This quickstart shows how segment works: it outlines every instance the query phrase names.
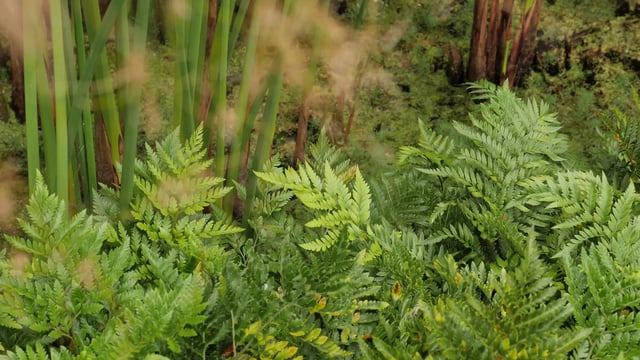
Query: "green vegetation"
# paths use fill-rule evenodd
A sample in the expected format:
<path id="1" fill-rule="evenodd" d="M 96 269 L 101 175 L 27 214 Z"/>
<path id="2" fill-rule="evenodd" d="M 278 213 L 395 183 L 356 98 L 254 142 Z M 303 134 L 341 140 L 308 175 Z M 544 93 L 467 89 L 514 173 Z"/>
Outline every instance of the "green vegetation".
<path id="1" fill-rule="evenodd" d="M 636 190 L 640 171 L 640 110 L 637 39 L 637 18 L 616 15 L 608 0 L 596 0 L 585 13 L 566 22 L 552 21 L 585 4 L 572 0 L 546 1 L 542 9 L 537 57 L 522 87 L 513 90 L 485 82 L 467 84 L 451 70 L 457 56 L 467 56 L 473 11 L 473 1 L 353 0 L 219 0 L 165 1 L 162 8 L 147 0 L 62 0 L 42 2 L 35 0 L 7 6 L 22 15 L 8 41 L 19 41 L 23 52 L 24 125 L 14 118 L 0 124 L 0 359 L 326 359 L 640 359 L 640 199 Z M 532 2 L 521 1 L 514 11 L 514 20 Z M 3 102 L 0 113 L 12 116 Z"/>
<path id="2" fill-rule="evenodd" d="M 91 215 L 83 211 L 68 219 L 64 202 L 50 193 L 39 175 L 27 210 L 29 219 L 20 221 L 24 236 L 6 236 L 10 247 L 2 251 L 0 307 L 0 343 L 7 359 L 139 358 L 144 359 L 185 358 L 359 358 L 595 359 L 640 357 L 640 249 L 636 240 L 640 234 L 639 198 L 632 183 L 620 190 L 610 184 L 605 174 L 577 171 L 566 160 L 568 142 L 545 103 L 521 100 L 507 89 L 481 83 L 470 88 L 476 101 L 482 101 L 469 123 L 455 123 L 457 135 L 443 136 L 422 127 L 420 145 L 403 147 L 393 172 L 372 183 L 323 137 L 310 151 L 312 158 L 297 170 L 280 167 L 275 157 L 258 177 L 256 200 L 242 229 L 216 204 L 229 190 L 221 178 L 207 175 L 213 159 L 207 160 L 202 126 L 182 145 L 178 130 L 154 146 L 147 146 L 146 160 L 137 161 L 132 208 L 125 215 L 119 210 L 119 192 L 105 187 L 95 199 Z"/>

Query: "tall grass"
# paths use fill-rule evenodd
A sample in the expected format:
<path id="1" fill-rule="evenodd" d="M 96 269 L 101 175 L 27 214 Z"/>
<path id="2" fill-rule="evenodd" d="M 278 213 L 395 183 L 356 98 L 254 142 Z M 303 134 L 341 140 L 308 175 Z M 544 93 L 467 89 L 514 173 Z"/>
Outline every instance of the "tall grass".
<path id="1" fill-rule="evenodd" d="M 145 77 L 145 51 L 148 46 L 147 27 L 153 10 L 150 0 L 111 0 L 105 12 L 101 14 L 98 0 L 32 0 L 22 2 L 23 23 L 21 37 L 23 47 L 29 177 L 32 185 L 37 171 L 43 172 L 48 185 L 70 204 L 73 211 L 88 207 L 99 182 L 120 188 L 120 207 L 126 209 L 132 197 L 137 138 Z M 250 209 L 257 180 L 252 171 L 260 170 L 270 155 L 277 124 L 283 87 L 311 89 L 309 80 L 316 77 L 307 69 L 316 69 L 321 59 L 339 53 L 340 43 L 347 39 L 348 32 L 328 15 L 328 1 L 292 0 L 168 0 L 162 12 L 166 15 L 165 28 L 175 58 L 173 118 L 166 121 L 181 128 L 182 137 L 187 138 L 200 123 L 204 123 L 210 155 L 215 157 L 215 174 L 228 179 L 228 184 L 243 183 L 247 186 L 247 203 L 239 207 L 235 193 L 230 193 L 220 205 L 229 213 L 238 208 Z M 232 60 L 242 63 L 238 91 L 232 92 L 229 80 Z M 362 25 L 367 1 L 361 1 L 357 26 Z M 309 52 L 315 65 L 309 67 Z"/>

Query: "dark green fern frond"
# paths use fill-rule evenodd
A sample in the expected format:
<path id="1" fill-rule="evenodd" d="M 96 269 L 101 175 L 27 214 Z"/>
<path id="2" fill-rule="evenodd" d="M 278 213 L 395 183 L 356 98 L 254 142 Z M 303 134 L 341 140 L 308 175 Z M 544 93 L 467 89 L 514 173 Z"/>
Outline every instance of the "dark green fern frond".
<path id="1" fill-rule="evenodd" d="M 431 163 L 438 165 L 447 165 L 452 162 L 456 144 L 451 138 L 438 134 L 427 128 L 420 119 L 419 124 L 420 135 L 418 147 L 410 146 L 404 146 L 399 149 L 397 164 L 402 166 L 412 164 L 419 165 L 423 165 L 424 161 L 416 161 L 419 159 L 423 159 L 427 160 Z"/>
<path id="2" fill-rule="evenodd" d="M 630 105 L 627 109 L 614 108 L 611 114 L 603 120 L 604 128 L 600 135 L 604 141 L 607 154 L 603 166 L 607 173 L 614 183 L 620 188 L 625 188 L 629 182 L 636 182 L 640 177 L 640 166 L 636 163 L 640 158 L 640 97 L 636 89 L 632 89 Z"/>
<path id="3" fill-rule="evenodd" d="M 437 187 L 437 183 L 427 180 L 417 171 L 403 167 L 403 168 L 386 173 L 370 181 L 373 208 L 372 209 L 372 218 L 377 222 L 382 222 L 382 218 L 400 228 L 428 229 L 432 226 L 428 215 L 445 196 L 439 192 L 433 190 Z"/>
<path id="4" fill-rule="evenodd" d="M 561 168 L 568 145 L 566 136 L 559 133 L 559 122 L 544 103 L 522 101 L 506 88 L 483 84 L 471 84 L 472 93 L 483 102 L 479 108 L 479 117 L 470 115 L 470 125 L 455 122 L 453 126 L 460 138 L 445 138 L 429 130 L 421 123 L 421 139 L 418 147 L 405 147 L 400 152 L 400 163 L 416 166 L 419 171 L 440 182 L 442 197 L 439 204 L 434 207 L 429 218 L 432 223 L 444 217 L 457 220 L 442 223 L 443 228 L 434 227 L 432 242 L 453 238 L 460 239 L 472 256 L 489 261 L 497 257 L 508 257 L 512 250 L 521 254 L 529 230 L 525 233 L 520 229 L 531 229 L 541 240 L 544 234 L 535 233 L 550 219 L 550 211 L 543 208 L 534 208 L 525 201 L 526 191 L 524 184 L 533 179 L 552 174 Z"/>
<path id="5" fill-rule="evenodd" d="M 529 239 L 522 261 L 514 270 L 492 269 L 484 276 L 472 267 L 458 269 L 454 266 L 442 264 L 436 268 L 448 282 L 455 296 L 447 296 L 440 298 L 433 304 L 423 303 L 418 307 L 423 311 L 432 356 L 438 356 L 451 359 L 471 358 L 475 359 L 516 358 L 541 358 L 561 359 L 587 337 L 589 330 L 577 331 L 562 328 L 562 324 L 572 315 L 572 309 L 566 297 L 558 295 L 558 290 L 553 283 L 553 278 L 546 275 L 548 270 L 538 256 L 534 239 Z M 477 298 L 471 290 L 474 288 L 483 295 Z"/>
<path id="6" fill-rule="evenodd" d="M 563 258 L 570 301 L 574 307 L 574 316 L 576 325 L 586 329 L 591 329 L 591 334 L 584 343 L 583 351 L 576 351 L 575 358 L 580 359 L 634 358 L 640 356 L 640 245 L 637 240 L 640 236 L 640 219 L 636 217 L 620 231 L 613 236 L 587 247 L 582 248 L 578 260 L 566 255 Z"/>

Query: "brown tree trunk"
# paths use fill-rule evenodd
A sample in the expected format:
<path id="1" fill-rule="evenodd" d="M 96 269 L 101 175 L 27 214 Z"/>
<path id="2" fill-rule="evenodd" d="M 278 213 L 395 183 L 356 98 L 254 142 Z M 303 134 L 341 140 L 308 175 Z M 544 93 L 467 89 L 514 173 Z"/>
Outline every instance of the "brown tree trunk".
<path id="1" fill-rule="evenodd" d="M 489 26 L 487 38 L 487 42 L 485 51 L 486 61 L 486 77 L 491 81 L 495 82 L 498 80 L 496 76 L 496 61 L 498 49 L 498 33 L 500 25 L 498 7 L 500 0 L 491 0 L 489 15 Z"/>
<path id="2" fill-rule="evenodd" d="M 474 6 L 474 13 L 471 38 L 469 59 L 467 75 L 467 81 L 471 82 L 486 78 L 486 60 L 485 56 L 486 40 L 487 0 L 476 0 Z"/>
<path id="3" fill-rule="evenodd" d="M 506 77 L 506 70 L 504 67 L 506 59 L 509 49 L 507 49 L 507 45 L 511 37 L 511 31 L 512 15 L 514 0 L 504 0 L 500 13 L 499 27 L 498 32 L 498 47 L 496 57 L 496 79 L 498 83 L 502 83 Z"/>
<path id="4" fill-rule="evenodd" d="M 527 14 L 526 28 L 524 30 L 520 47 L 520 55 L 517 61 L 517 65 L 515 73 L 513 75 L 513 81 L 514 85 L 519 85 L 522 81 L 530 69 L 535 55 L 536 44 L 536 36 L 543 0 L 534 0 L 534 3 Z"/>

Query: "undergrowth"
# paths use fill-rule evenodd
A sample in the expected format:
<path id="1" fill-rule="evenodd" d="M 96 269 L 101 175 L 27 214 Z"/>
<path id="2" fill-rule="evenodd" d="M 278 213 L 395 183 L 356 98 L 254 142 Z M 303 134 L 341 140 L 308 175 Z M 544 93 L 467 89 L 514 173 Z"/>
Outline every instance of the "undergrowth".
<path id="1" fill-rule="evenodd" d="M 640 221 L 633 172 L 624 183 L 612 183 L 610 173 L 577 171 L 567 159 L 568 138 L 560 132 L 558 121 L 543 102 L 521 100 L 505 88 L 478 83 L 470 89 L 479 106 L 469 122 L 454 123 L 452 135 L 444 136 L 420 124 L 420 143 L 400 148 L 397 166 L 381 176 L 369 179 L 339 151 L 322 138 L 310 150 L 310 160 L 296 169 L 282 168 L 276 156 L 257 174 L 261 181 L 245 222 L 238 223 L 219 208 L 220 201 L 230 189 L 210 173 L 211 160 L 206 160 L 202 128 L 182 144 L 177 131 L 153 146 L 147 144 L 145 160 L 136 162 L 135 192 L 130 212 L 119 212 L 117 190 L 105 188 L 95 198 L 93 210 L 68 216 L 65 204 L 49 192 L 40 176 L 27 208 L 28 216 L 20 221 L 23 236 L 7 236 L 0 267 L 0 359 L 210 359 L 214 358 L 261 359 L 343 358 L 366 359 L 628 359 L 640 356 Z M 240 184 L 236 185 L 239 198 L 248 196 Z"/>

